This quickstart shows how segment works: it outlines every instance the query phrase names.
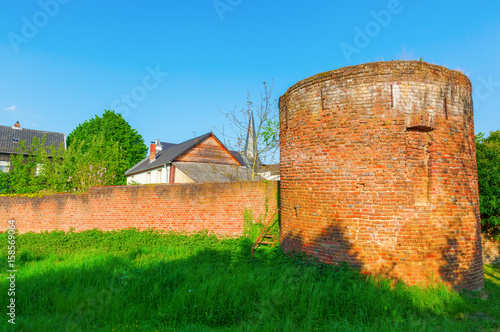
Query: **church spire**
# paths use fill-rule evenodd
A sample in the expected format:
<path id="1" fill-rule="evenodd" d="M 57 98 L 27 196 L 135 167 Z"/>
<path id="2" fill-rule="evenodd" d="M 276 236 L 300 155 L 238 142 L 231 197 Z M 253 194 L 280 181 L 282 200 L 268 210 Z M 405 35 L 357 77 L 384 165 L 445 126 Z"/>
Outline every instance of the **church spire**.
<path id="1" fill-rule="evenodd" d="M 259 158 L 258 157 L 257 144 L 255 128 L 253 113 L 253 110 L 250 114 L 250 119 L 244 149 L 244 156 L 247 162 L 247 166 L 252 169 L 256 170 L 260 164 Z M 254 163 L 256 164 L 254 168 Z"/>

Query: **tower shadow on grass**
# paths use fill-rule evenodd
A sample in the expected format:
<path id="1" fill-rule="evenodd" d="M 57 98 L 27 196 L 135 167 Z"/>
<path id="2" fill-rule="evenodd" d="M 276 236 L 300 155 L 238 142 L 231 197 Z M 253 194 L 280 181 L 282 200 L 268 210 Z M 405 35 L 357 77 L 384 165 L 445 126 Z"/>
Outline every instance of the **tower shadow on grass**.
<path id="1" fill-rule="evenodd" d="M 247 239 L 218 240 L 214 237 L 200 245 L 188 240 L 177 245 L 141 243 L 114 254 L 109 249 L 97 247 L 55 258 L 49 255 L 37 261 L 28 261 L 21 266 L 16 286 L 19 290 L 15 304 L 20 308 L 15 328 L 1 323 L 7 331 L 41 330 L 54 331 L 116 330 L 127 325 L 142 331 L 168 327 L 194 331 L 215 328 L 225 328 L 233 330 L 311 330 L 316 328 L 353 327 L 379 328 L 390 327 L 395 322 L 406 324 L 428 321 L 430 317 L 440 324 L 443 308 L 416 304 L 411 291 L 402 286 L 393 287 L 383 282 L 367 281 L 356 272 L 344 267 L 303 265 L 283 254 L 279 248 L 257 251 L 254 260 L 250 260 L 251 241 Z M 447 311 L 461 310 L 458 299 L 456 303 L 447 303 Z M 4 293 L 6 284 L 2 281 L 0 291 Z"/>

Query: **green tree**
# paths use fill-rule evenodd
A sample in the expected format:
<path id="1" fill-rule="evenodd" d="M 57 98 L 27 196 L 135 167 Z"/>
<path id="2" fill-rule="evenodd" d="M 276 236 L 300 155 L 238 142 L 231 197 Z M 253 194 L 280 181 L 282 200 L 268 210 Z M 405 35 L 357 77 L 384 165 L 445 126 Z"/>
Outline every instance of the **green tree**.
<path id="1" fill-rule="evenodd" d="M 36 137 L 34 137 L 29 151 L 26 147 L 26 142 L 22 141 L 19 142 L 19 147 L 17 150 L 17 154 L 11 156 L 11 161 L 12 169 L 9 173 L 10 187 L 9 191 L 21 194 L 22 193 L 33 193 L 43 191 L 45 187 L 49 173 L 45 171 L 45 167 L 49 162 L 49 151 L 55 147 L 47 148 L 45 144 L 45 135 L 41 140 Z"/>
<path id="2" fill-rule="evenodd" d="M 106 144 L 113 145 L 118 144 L 120 151 L 120 156 L 123 160 L 113 164 L 119 164 L 120 168 L 114 169 L 115 177 L 112 184 L 118 185 L 126 183 L 126 178 L 124 172 L 144 158 L 147 152 L 147 148 L 141 135 L 134 129 L 130 125 L 122 116 L 122 115 L 111 110 L 105 110 L 102 117 L 96 116 L 81 124 L 70 133 L 67 138 L 67 143 L 68 149 L 74 145 L 79 145 L 79 152 L 86 153 L 96 146 L 91 145 L 95 137 L 103 136 Z M 102 155 L 101 158 L 110 159 L 110 155 Z"/>
<path id="3" fill-rule="evenodd" d="M 10 173 L 6 172 L 1 172 L 0 170 L 0 194 L 5 194 L 9 192 L 10 186 Z"/>
<path id="4" fill-rule="evenodd" d="M 117 142 L 109 143 L 102 134 L 93 137 L 89 144 L 82 140 L 65 150 L 62 144 L 57 150 L 53 145 L 49 148 L 45 147 L 45 137 L 41 140 L 35 137 L 28 151 L 25 142 L 21 142 L 16 154 L 11 155 L 12 170 L 8 173 L 0 173 L 0 193 L 18 193 L 16 194 L 47 192 L 82 192 L 93 186 L 115 185 L 115 179 L 124 167 L 124 160 L 121 156 L 121 149 Z"/>
<path id="5" fill-rule="evenodd" d="M 59 173 L 63 175 L 63 186 L 57 189 L 67 191 L 77 191 L 81 192 L 91 187 L 96 186 L 115 185 L 117 178 L 123 175 L 123 169 L 126 167 L 124 158 L 122 158 L 122 149 L 117 142 L 110 142 L 106 140 L 104 134 L 102 133 L 93 138 L 88 145 L 86 141 L 81 141 L 69 147 L 63 157 Z"/>
<path id="6" fill-rule="evenodd" d="M 476 150 L 478 174 L 481 220 L 483 231 L 498 239 L 500 236 L 500 130 L 489 133 L 489 137 L 484 138 L 484 134 L 480 133 L 476 136 Z"/>

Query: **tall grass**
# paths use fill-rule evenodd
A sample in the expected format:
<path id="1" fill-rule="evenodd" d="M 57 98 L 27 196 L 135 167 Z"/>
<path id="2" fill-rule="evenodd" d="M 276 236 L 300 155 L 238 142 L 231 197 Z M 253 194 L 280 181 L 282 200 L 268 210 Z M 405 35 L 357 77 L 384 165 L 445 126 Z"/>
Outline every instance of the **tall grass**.
<path id="1" fill-rule="evenodd" d="M 115 232 L 103 232 L 95 230 L 79 233 L 57 232 L 19 235 L 17 240 L 16 325 L 8 324 L 6 314 L 0 323 L 0 329 L 7 331 L 208 331 L 214 330 L 249 331 L 383 330 L 468 330 L 487 329 L 500 325 L 500 275 L 498 268 L 489 267 L 491 278 L 483 292 L 456 293 L 438 285 L 425 289 L 398 284 L 391 286 L 389 282 L 361 276 L 346 265 L 337 267 L 327 266 L 299 256 L 291 258 L 282 254 L 279 248 L 258 250 L 252 262 L 249 258 L 251 240 L 245 237 L 237 239 L 222 239 L 203 233 L 191 235 L 130 230 Z M 1 266 L 6 266 L 6 236 L 2 234 L 0 239 L 3 244 Z M 7 279 L 2 275 L 0 286 L 0 294 L 7 294 Z M 4 295 L 2 302 L 5 308 L 9 299 Z"/>

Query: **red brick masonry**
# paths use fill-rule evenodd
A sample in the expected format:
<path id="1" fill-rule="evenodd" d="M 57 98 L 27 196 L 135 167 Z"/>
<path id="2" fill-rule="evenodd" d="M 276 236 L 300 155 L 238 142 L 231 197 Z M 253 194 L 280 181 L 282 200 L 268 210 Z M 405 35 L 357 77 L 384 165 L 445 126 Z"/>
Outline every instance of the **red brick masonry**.
<path id="1" fill-rule="evenodd" d="M 153 228 L 165 230 L 192 232 L 206 230 L 223 235 L 241 235 L 243 230 L 243 213 L 245 208 L 253 208 L 255 216 L 264 215 L 267 202 L 271 214 L 276 210 L 277 182 L 233 182 L 229 183 L 210 183 L 101 187 L 91 188 L 86 194 L 60 194 L 37 197 L 0 197 L 0 215 L 6 230 L 8 220 L 15 219 L 20 232 L 62 230 L 67 231 L 72 227 L 79 231 L 97 228 L 104 230 L 116 230 L 134 227 L 141 229 Z"/>
<path id="2" fill-rule="evenodd" d="M 473 119 L 472 88 L 470 80 L 462 73 L 422 62 L 392 61 L 358 65 L 316 75 L 293 85 L 280 99 L 281 147 L 281 220 L 282 244 L 285 251 L 299 250 L 311 254 L 328 263 L 348 261 L 366 273 L 383 275 L 410 283 L 426 283 L 430 278 L 458 288 L 478 289 L 484 286 L 481 249 L 479 207 Z"/>

